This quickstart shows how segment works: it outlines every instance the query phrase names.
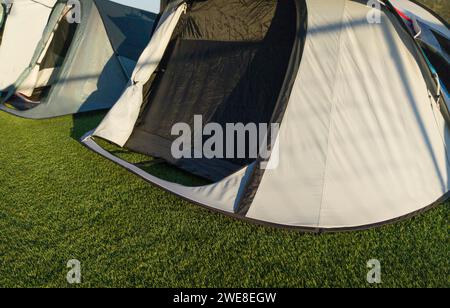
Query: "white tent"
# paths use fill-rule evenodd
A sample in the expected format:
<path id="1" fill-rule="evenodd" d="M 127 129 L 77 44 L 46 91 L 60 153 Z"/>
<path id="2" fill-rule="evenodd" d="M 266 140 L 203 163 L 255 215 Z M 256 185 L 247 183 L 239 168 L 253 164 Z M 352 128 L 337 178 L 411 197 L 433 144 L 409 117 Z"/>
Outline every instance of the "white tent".
<path id="1" fill-rule="evenodd" d="M 40 41 L 52 10 L 57 0 L 15 0 L 7 17 L 4 26 L 2 41 L 0 47 L 0 89 L 4 89 L 12 84 L 18 79 L 20 75 L 29 65 L 36 48 Z"/>
<path id="2" fill-rule="evenodd" d="M 445 116 L 448 112 L 439 97 L 439 88 L 418 45 L 388 0 L 376 12 L 381 18 L 380 22 L 369 22 L 367 17 L 375 11 L 363 1 L 331 0 L 210 0 L 190 2 L 174 1 L 166 10 L 150 43 L 141 56 L 128 88 L 100 125 L 81 140 L 85 145 L 158 186 L 195 203 L 231 216 L 259 223 L 316 231 L 344 230 L 365 228 L 398 220 L 424 210 L 448 198 L 450 187 L 450 169 L 447 145 L 450 136 Z M 198 113 L 217 123 L 278 123 L 282 126 L 276 138 L 279 149 L 277 168 L 265 170 L 261 168 L 263 160 L 189 159 L 176 160 L 170 157 L 170 129 L 174 123 L 188 122 Z M 148 173 L 139 167 L 116 157 L 99 146 L 95 139 L 103 139 L 137 152 L 163 158 L 185 171 L 211 179 L 212 184 L 199 187 L 189 187 L 168 181 Z"/>

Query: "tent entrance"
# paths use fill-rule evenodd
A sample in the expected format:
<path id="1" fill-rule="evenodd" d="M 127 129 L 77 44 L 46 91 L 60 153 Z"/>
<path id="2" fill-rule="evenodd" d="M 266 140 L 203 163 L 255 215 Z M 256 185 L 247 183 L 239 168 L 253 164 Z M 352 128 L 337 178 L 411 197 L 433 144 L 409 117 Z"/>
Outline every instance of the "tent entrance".
<path id="1" fill-rule="evenodd" d="M 203 124 L 218 123 L 225 131 L 227 123 L 260 124 L 270 123 L 284 83 L 296 36 L 297 26 L 297 10 L 295 1 L 258 0 L 212 0 L 208 1 L 193 1 L 187 13 L 182 16 L 157 72 L 144 87 L 144 101 L 139 119 L 132 135 L 124 147 L 148 155 L 162 158 L 184 170 L 212 181 L 218 181 L 234 173 L 255 161 L 255 158 L 215 159 L 174 159 L 171 153 L 171 144 L 178 136 L 171 135 L 172 126 L 178 123 L 186 123 L 193 129 L 194 115 L 202 115 Z M 248 137 L 245 143 L 248 151 L 250 143 Z"/>
<path id="2" fill-rule="evenodd" d="M 20 87 L 16 93 L 7 103 L 14 108 L 20 110 L 28 110 L 36 106 L 47 97 L 52 87 L 57 81 L 60 69 L 68 53 L 78 27 L 78 23 L 68 23 L 66 16 L 71 8 L 66 8 L 59 21 L 50 40 L 47 43 L 43 51 L 42 60 L 37 63 L 35 68 L 23 84 L 27 85 L 24 91 Z"/>

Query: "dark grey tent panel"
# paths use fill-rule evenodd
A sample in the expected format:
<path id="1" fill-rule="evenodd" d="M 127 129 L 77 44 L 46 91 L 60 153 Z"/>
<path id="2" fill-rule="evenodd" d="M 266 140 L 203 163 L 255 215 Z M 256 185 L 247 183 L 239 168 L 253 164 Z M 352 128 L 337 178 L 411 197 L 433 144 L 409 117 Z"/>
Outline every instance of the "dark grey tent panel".
<path id="1" fill-rule="evenodd" d="M 435 37 L 439 43 L 442 50 L 445 54 L 438 52 L 426 44 L 422 44 L 422 47 L 426 55 L 436 70 L 442 82 L 445 86 L 447 90 L 450 90 L 450 41 L 441 36 L 439 33 L 432 31 Z"/>
<path id="2" fill-rule="evenodd" d="M 150 12 L 139 10 L 110 1 L 106 0 L 95 0 L 112 45 L 117 54 L 123 57 L 136 61 L 138 60 L 141 53 L 148 43 L 151 37 L 152 31 L 152 25 L 154 25 L 158 15 Z M 151 29 L 149 31 L 149 25 Z"/>
<path id="3" fill-rule="evenodd" d="M 175 137 L 170 134 L 172 125 L 182 122 L 193 125 L 194 115 L 202 115 L 206 125 L 210 122 L 218 123 L 225 129 L 226 123 L 270 123 L 280 96 L 283 96 L 282 87 L 287 77 L 288 68 L 295 40 L 304 38 L 304 33 L 297 32 L 297 15 L 305 15 L 306 7 L 292 0 L 281 1 L 265 0 L 210 0 L 205 2 L 201 1 L 193 1 L 187 14 L 182 17 L 175 31 L 155 79 L 146 84 L 144 92 L 146 108 L 142 111 L 139 122 L 126 146 L 130 149 L 150 155 L 163 158 L 190 172 L 214 181 L 221 180 L 257 159 L 184 159 L 175 161 L 171 155 L 171 144 Z M 247 137 L 247 146 L 251 142 Z"/>

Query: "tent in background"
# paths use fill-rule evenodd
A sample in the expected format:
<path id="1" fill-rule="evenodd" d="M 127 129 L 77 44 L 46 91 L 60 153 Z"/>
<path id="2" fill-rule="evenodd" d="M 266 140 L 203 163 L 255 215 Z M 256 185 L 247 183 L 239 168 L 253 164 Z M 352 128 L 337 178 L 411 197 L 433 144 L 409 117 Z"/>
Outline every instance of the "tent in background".
<path id="1" fill-rule="evenodd" d="M 450 189 L 450 169 L 447 145 L 450 139 L 446 104 L 442 104 L 438 85 L 419 46 L 392 5 L 387 0 L 380 9 L 381 23 L 369 23 L 367 17 L 373 10 L 365 1 L 351 0 L 196 0 L 185 2 L 178 0 L 168 6 L 149 44 L 143 52 L 127 89 L 99 126 L 81 140 L 86 146 L 159 187 L 200 205 L 234 217 L 264 224 L 315 231 L 351 230 L 389 223 L 422 211 L 448 198 Z M 173 158 L 170 147 L 176 137 L 170 133 L 174 123 L 193 123 L 194 115 L 202 115 L 205 123 L 217 123 L 225 130 L 226 123 L 277 123 L 281 125 L 273 151 L 269 164 L 277 167 L 266 170 L 261 152 L 258 159 L 212 158 Z M 183 170 L 210 180 L 212 184 L 199 187 L 190 187 L 163 179 L 113 155 L 98 145 L 99 138 L 136 152 L 163 159 Z"/>
<path id="2" fill-rule="evenodd" d="M 432 11 L 423 6 L 417 2 L 406 0 L 391 0 L 391 3 L 395 6 L 399 13 L 414 35 L 422 48 L 431 68 L 439 79 L 446 104 L 450 108 L 450 31 L 448 22 L 444 20 Z"/>
<path id="3" fill-rule="evenodd" d="M 13 84 L 4 90 L 0 109 L 15 115 L 27 118 L 47 118 L 76 113 L 109 108 L 117 101 L 129 80 L 131 74 L 142 51 L 150 40 L 157 15 L 106 0 L 82 0 L 81 5 L 81 23 L 71 23 L 66 17 L 74 13 L 66 1 L 59 1 L 50 9 L 51 13 L 33 55 L 26 68 Z M 26 33 L 22 26 L 20 34 Z M 13 10 L 18 9 L 15 2 Z"/>
<path id="4" fill-rule="evenodd" d="M 8 7 L 4 1 L 2 1 L 2 6 L 4 14 L 4 24 L 2 30 L 0 52 L 0 89 L 3 89 L 13 84 L 19 77 L 29 64 L 33 56 L 34 52 L 42 37 L 42 34 L 46 26 L 53 7 L 57 1 L 55 0 L 15 0 L 12 6 Z"/>

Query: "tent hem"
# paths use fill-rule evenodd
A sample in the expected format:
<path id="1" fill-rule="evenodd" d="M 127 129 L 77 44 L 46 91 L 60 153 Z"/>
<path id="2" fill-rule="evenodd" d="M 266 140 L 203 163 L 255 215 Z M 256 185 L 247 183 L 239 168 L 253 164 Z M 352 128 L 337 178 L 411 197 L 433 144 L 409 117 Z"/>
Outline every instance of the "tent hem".
<path id="1" fill-rule="evenodd" d="M 440 198 L 431 204 L 413 212 L 398 217 L 375 223 L 358 226 L 348 227 L 329 227 L 331 228 L 302 226 L 286 225 L 259 220 L 246 217 L 238 212 L 238 213 L 230 212 L 209 206 L 209 205 L 198 202 L 174 192 L 146 178 L 144 175 L 153 176 L 133 164 L 139 172 L 126 166 L 132 164 L 113 155 L 98 145 L 93 139 L 93 131 L 90 131 L 80 139 L 81 144 L 92 151 L 103 157 L 108 159 L 117 165 L 140 177 L 147 182 L 174 195 L 178 196 L 184 200 L 202 207 L 213 212 L 220 213 L 228 217 L 253 224 L 272 228 L 296 231 L 305 233 L 324 234 L 328 233 L 347 232 L 365 231 L 377 227 L 382 227 L 406 220 L 428 211 L 442 204 L 450 199 L 450 190 Z M 101 150 L 96 149 L 96 147 L 100 148 Z"/>

